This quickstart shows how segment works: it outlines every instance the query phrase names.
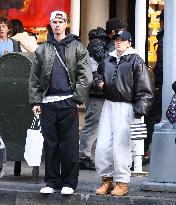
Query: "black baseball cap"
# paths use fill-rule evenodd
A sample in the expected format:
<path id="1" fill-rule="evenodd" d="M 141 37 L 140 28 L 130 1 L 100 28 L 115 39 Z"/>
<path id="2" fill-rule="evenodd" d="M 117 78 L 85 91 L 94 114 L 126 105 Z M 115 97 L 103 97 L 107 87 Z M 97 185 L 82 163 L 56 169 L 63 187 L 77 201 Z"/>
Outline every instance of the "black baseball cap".
<path id="1" fill-rule="evenodd" d="M 132 42 L 130 41 L 132 41 L 132 37 L 130 33 L 127 31 L 119 31 L 116 33 L 115 34 L 113 37 L 113 39 L 117 39 L 119 37 L 126 41 Z"/>

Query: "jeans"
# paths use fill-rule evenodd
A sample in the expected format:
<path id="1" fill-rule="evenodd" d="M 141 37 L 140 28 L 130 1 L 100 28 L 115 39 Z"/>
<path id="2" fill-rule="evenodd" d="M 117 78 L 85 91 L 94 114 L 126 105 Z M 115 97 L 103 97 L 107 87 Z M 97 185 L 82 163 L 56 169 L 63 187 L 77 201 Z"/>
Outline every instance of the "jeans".
<path id="1" fill-rule="evenodd" d="M 97 136 L 97 130 L 101 113 L 104 102 L 104 99 L 100 98 L 89 98 L 89 100 L 86 105 L 85 124 L 83 129 L 80 134 L 80 148 L 79 150 L 80 154 L 85 155 L 91 158 L 92 155 L 91 152 L 93 144 L 96 142 Z"/>

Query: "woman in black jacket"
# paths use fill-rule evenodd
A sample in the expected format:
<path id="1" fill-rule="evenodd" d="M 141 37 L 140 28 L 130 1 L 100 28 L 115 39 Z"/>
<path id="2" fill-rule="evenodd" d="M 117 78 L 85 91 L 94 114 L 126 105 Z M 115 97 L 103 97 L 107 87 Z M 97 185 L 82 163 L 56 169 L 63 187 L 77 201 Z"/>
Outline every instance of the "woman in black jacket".
<path id="1" fill-rule="evenodd" d="M 97 143 L 95 155 L 95 164 L 98 175 L 102 178 L 102 185 L 96 190 L 96 194 L 102 195 L 110 193 L 115 196 L 122 196 L 128 193 L 128 184 L 130 180 L 131 151 L 130 142 L 131 137 L 130 134 L 130 125 L 134 120 L 134 118 L 138 119 L 147 114 L 153 101 L 153 94 L 154 86 L 148 70 L 143 60 L 131 46 L 131 42 L 132 38 L 130 33 L 126 31 L 121 31 L 115 34 L 115 50 L 109 54 L 109 55 L 101 64 L 103 81 L 99 85 L 99 89 L 102 89 L 104 94 L 105 100 L 102 110 L 98 130 Z M 113 185 L 113 180 L 115 181 L 115 188 Z"/>

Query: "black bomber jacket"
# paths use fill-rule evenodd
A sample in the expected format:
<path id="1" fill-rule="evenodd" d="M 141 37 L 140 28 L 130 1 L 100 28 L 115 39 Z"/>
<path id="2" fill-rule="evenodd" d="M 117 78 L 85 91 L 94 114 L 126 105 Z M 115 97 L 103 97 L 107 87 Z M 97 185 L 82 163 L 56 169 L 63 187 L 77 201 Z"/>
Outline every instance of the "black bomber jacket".
<path id="1" fill-rule="evenodd" d="M 154 82 L 149 71 L 144 62 L 142 58 L 136 53 L 133 52 L 136 51 L 132 48 L 128 48 L 128 50 L 118 60 L 119 62 L 117 63 L 117 55 L 115 55 L 116 51 L 111 52 L 109 56 L 100 64 L 100 69 L 102 73 L 102 78 L 104 81 L 104 87 L 103 91 L 105 99 L 115 102 L 125 102 L 133 104 L 134 115 L 140 117 L 147 114 L 153 102 L 154 94 Z"/>

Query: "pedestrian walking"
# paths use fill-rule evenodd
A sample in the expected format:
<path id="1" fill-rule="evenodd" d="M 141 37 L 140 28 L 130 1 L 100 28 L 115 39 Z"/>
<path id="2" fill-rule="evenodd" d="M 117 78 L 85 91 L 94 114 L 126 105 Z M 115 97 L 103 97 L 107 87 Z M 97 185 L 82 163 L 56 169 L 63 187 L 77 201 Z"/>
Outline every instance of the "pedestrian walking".
<path id="1" fill-rule="evenodd" d="M 67 26 L 67 16 L 65 12 L 61 11 L 52 11 L 50 18 L 50 23 L 52 31 L 48 35 L 48 40 L 37 48 L 35 53 L 36 55 L 30 75 L 29 82 L 29 97 L 30 103 L 33 107 L 32 109 L 34 114 L 41 114 L 41 127 L 44 138 L 45 164 L 45 176 L 46 186 L 40 190 L 40 193 L 46 194 L 55 192 L 59 189 L 61 189 L 61 194 L 72 194 L 77 186 L 79 171 L 79 165 L 78 161 L 79 151 L 79 125 L 78 106 L 84 103 L 88 97 L 89 89 L 92 79 L 90 57 L 87 50 L 80 42 L 79 37 L 71 34 L 66 35 L 65 31 Z"/>
<path id="2" fill-rule="evenodd" d="M 128 193 L 128 184 L 130 181 L 130 165 L 132 161 L 131 150 L 131 146 L 130 124 L 136 119 L 140 119 L 142 116 L 147 114 L 153 102 L 153 84 L 148 70 L 143 60 L 131 46 L 132 37 L 130 33 L 126 31 L 120 31 L 115 33 L 114 40 L 115 38 L 115 50 L 109 53 L 109 56 L 104 60 L 102 62 L 100 66 L 102 70 L 102 81 L 99 85 L 99 89 L 103 90 L 105 101 L 103 106 L 99 124 L 96 150 L 95 155 L 95 162 L 96 170 L 102 181 L 101 186 L 96 190 L 96 194 L 103 195 L 110 193 L 115 196 L 122 196 Z M 113 179 L 115 183 L 113 187 Z"/>

